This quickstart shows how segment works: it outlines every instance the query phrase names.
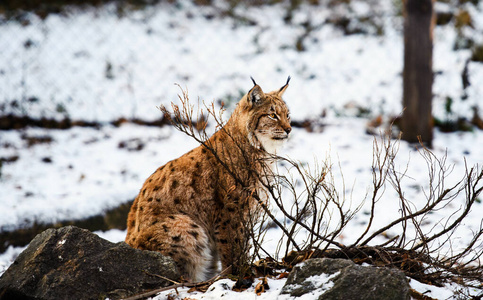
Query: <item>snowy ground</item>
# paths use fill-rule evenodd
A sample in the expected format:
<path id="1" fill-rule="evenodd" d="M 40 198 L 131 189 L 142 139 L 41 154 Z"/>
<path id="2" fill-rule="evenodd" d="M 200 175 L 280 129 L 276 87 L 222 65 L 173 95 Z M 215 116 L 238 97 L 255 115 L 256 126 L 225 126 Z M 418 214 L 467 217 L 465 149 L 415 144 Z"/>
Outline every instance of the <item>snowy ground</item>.
<path id="1" fill-rule="evenodd" d="M 292 25 L 284 23 L 285 4 L 234 11 L 257 21 L 256 27 L 216 15 L 223 4 L 201 8 L 182 1 L 175 5 L 161 4 L 148 10 L 133 11 L 120 19 L 109 6 L 98 10 L 73 11 L 67 16 L 51 15 L 43 22 L 30 15 L 32 25 L 24 26 L 14 22 L 0 23 L 0 114 L 14 113 L 20 115 L 104 122 L 125 118 L 156 119 L 161 115 L 156 106 L 176 101 L 179 90 L 175 83 L 187 88 L 193 101 L 198 97 L 208 102 L 224 100 L 229 107 L 251 86 L 250 75 L 265 89 L 272 90 L 283 85 L 288 75 L 292 76 L 291 85 L 284 97 L 295 121 L 314 118 L 326 111 L 323 129 L 309 133 L 302 129 L 294 129 L 282 154 L 309 166 L 330 156 L 335 174 L 343 173 L 345 187 L 355 208 L 370 189 L 373 137 L 365 133 L 367 118 L 355 118 L 363 107 L 371 117 L 381 114 L 387 117 L 401 113 L 401 89 L 402 49 L 401 22 L 389 1 L 383 1 L 376 12 L 385 29 L 385 35 L 343 35 L 331 25 L 319 25 L 334 12 L 325 6 L 303 6 L 294 13 Z M 74 128 L 67 130 L 52 130 L 33 128 L 0 132 L 0 158 L 18 157 L 16 161 L 3 164 L 0 170 L 0 228 L 4 232 L 38 222 L 52 222 L 68 219 L 79 219 L 98 214 L 134 198 L 143 182 L 156 168 L 196 146 L 192 140 L 170 127 L 159 128 L 125 124 L 118 127 L 107 125 L 98 128 Z M 468 70 L 472 84 L 463 92 L 461 74 L 469 54 L 469 50 L 453 51 L 455 30 L 447 26 L 435 28 L 434 68 L 437 73 L 434 86 L 434 113 L 441 119 L 471 116 L 471 107 L 477 104 L 482 111 L 483 84 L 483 64 L 470 62 Z M 465 166 L 483 165 L 483 131 L 446 134 L 435 130 L 434 152 L 437 157 L 447 156 L 447 165 L 455 165 L 446 186 L 456 183 L 464 174 Z M 409 169 L 403 185 L 415 206 L 423 205 L 427 188 L 426 164 L 414 149 L 402 141 L 396 162 L 402 171 L 409 162 Z M 388 191 L 377 207 L 374 229 L 395 219 L 399 211 L 392 192 Z M 454 241 L 454 248 L 465 244 L 480 224 L 483 204 L 478 202 Z M 236 299 L 239 295 L 228 289 L 233 283 L 220 280 L 205 294 L 190 294 L 191 298 L 202 299 Z M 368 208 L 364 207 L 338 239 L 343 243 L 350 243 L 362 231 Z M 411 286 L 421 292 L 432 291 L 426 295 L 440 299 L 450 298 L 455 287 L 435 288 L 411 281 Z M 277 299 L 284 280 L 269 280 L 270 290 L 258 297 L 249 289 L 243 297 L 262 299 Z M 464 200 L 458 197 L 452 205 L 434 215 L 428 226 L 459 209 Z M 296 52 L 296 40 L 304 33 L 303 24 L 308 21 L 316 25 L 304 42 L 305 52 Z M 0 258 L 0 275 L 22 249 L 10 247 Z M 479 4 L 473 26 L 476 38 L 483 30 L 483 3 Z M 363 15 L 371 11 L 370 3 L 353 1 L 353 13 Z M 280 232 L 272 229 L 266 241 L 267 249 L 275 250 Z M 99 234 L 112 241 L 122 241 L 126 232 L 116 230 Z M 445 113 L 444 105 L 448 96 L 454 99 L 452 115 Z M 336 174 L 336 184 L 343 190 L 342 177 Z M 459 100 L 464 93 L 469 97 L 464 101 Z M 181 290 L 180 298 L 189 295 Z M 32 144 L 33 140 L 45 142 Z"/>

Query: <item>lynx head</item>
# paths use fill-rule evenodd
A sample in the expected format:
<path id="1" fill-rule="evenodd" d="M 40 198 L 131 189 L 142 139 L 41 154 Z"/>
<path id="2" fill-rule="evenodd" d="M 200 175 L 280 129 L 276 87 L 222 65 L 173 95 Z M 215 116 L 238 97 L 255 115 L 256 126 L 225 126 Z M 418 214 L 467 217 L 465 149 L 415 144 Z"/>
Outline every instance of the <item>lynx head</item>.
<path id="1" fill-rule="evenodd" d="M 246 122 L 246 128 L 250 142 L 255 147 L 267 151 L 268 153 L 275 154 L 277 150 L 287 139 L 291 131 L 289 111 L 285 103 L 282 99 L 283 94 L 287 88 L 290 78 L 289 76 L 286 84 L 279 89 L 268 93 L 264 93 L 259 85 L 252 79 L 254 86 L 241 100 L 239 107 L 242 111 L 243 118 Z"/>

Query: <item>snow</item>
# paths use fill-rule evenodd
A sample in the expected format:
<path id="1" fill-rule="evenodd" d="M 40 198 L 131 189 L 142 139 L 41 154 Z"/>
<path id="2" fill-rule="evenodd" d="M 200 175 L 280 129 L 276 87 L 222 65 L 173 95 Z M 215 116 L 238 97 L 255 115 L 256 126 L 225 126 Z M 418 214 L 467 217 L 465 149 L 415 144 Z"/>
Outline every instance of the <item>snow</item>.
<path id="1" fill-rule="evenodd" d="M 299 297 L 296 298 L 302 300 L 304 299 L 307 300 L 314 299 L 329 290 L 334 286 L 334 282 L 332 280 L 340 274 L 340 271 L 330 275 L 326 274 L 315 275 L 308 277 L 305 281 L 310 283 L 314 290 Z M 291 292 L 295 289 L 302 287 L 296 284 L 286 285 L 287 292 Z M 290 296 L 286 295 L 280 295 L 283 296 L 278 298 L 290 299 Z"/>
<path id="2" fill-rule="evenodd" d="M 8 268 L 15 260 L 21 252 L 23 252 L 27 247 L 28 246 L 21 247 L 17 247 L 9 246 L 5 252 L 1 254 L 0 255 L 0 274 L 3 274 Z"/>
<path id="3" fill-rule="evenodd" d="M 15 162 L 4 162 L 0 170 L 0 229 L 9 231 L 39 222 L 51 223 L 67 219 L 80 219 L 99 214 L 134 198 L 146 178 L 158 167 L 197 146 L 194 141 L 171 127 L 160 128 L 126 124 L 116 127 L 108 123 L 121 118 L 158 119 L 161 115 L 157 107 L 177 100 L 180 89 L 174 83 L 188 89 L 192 102 L 224 100 L 229 112 L 241 95 L 251 88 L 250 75 L 266 90 L 278 89 L 291 74 L 290 86 L 284 95 L 294 120 L 317 119 L 321 126 L 311 133 L 295 127 L 282 153 L 315 171 L 317 165 L 330 160 L 337 189 L 346 196 L 345 209 L 357 207 L 370 192 L 374 137 L 365 133 L 367 118 L 357 118 L 361 108 L 367 109 L 369 118 L 382 114 L 386 118 L 401 114 L 402 80 L 402 42 L 401 19 L 389 1 L 370 6 L 364 1 L 352 1 L 351 16 L 370 15 L 374 7 L 385 34 L 353 35 L 345 36 L 333 26 L 324 22 L 330 16 L 347 12 L 347 8 L 303 5 L 293 13 L 292 24 L 283 22 L 288 3 L 256 7 L 236 7 L 233 13 L 256 21 L 257 25 L 251 26 L 231 18 L 218 16 L 225 3 L 215 1 L 213 6 L 201 7 L 179 0 L 175 5 L 161 3 L 149 9 L 139 9 L 118 17 L 114 4 L 96 9 L 73 9 L 65 15 L 50 15 L 43 21 L 32 15 L 28 15 L 31 25 L 24 26 L 16 22 L 0 22 L 0 113 L 103 122 L 100 128 L 73 128 L 65 130 L 30 128 L 0 132 L 0 157 L 19 157 Z M 434 36 L 434 114 L 441 119 L 472 116 L 470 107 L 477 106 L 482 112 L 483 80 L 483 63 L 468 62 L 468 71 L 471 85 L 463 91 L 461 74 L 471 53 L 467 50 L 453 51 L 457 34 L 453 26 L 437 26 Z M 433 153 L 438 157 L 447 156 L 446 163 L 454 166 L 445 185 L 450 186 L 461 180 L 466 166 L 483 165 L 483 131 L 445 133 L 435 130 Z M 423 206 L 428 186 L 426 163 L 412 145 L 402 142 L 398 146 L 397 167 L 402 171 L 409 168 L 401 184 L 415 207 Z M 187 293 L 187 289 L 178 289 L 178 298 L 209 299 L 236 299 L 240 294 L 230 290 L 234 283 L 225 279 L 214 283 L 207 293 Z M 482 203 L 477 203 L 452 241 L 452 248 L 463 247 L 481 223 Z M 373 228 L 385 225 L 399 215 L 394 193 L 388 189 L 377 205 Z M 339 237 L 339 242 L 350 243 L 363 231 L 369 208 L 367 202 Z M 280 291 L 286 279 L 268 279 L 270 289 L 258 297 L 251 287 L 242 297 L 257 299 L 282 299 Z M 434 288 L 410 280 L 413 288 L 434 298 L 443 299 L 450 297 L 455 287 Z M 463 205 L 464 198 L 458 196 L 451 205 L 433 214 L 425 228 L 437 226 L 440 219 L 453 213 Z M 472 33 L 476 40 L 483 40 L 483 7 L 468 7 L 474 18 Z M 25 247 L 9 247 L 0 257 L 1 275 Z M 265 240 L 266 249 L 275 252 L 281 232 L 271 228 Z M 303 43 L 305 51 L 299 53 L 295 48 L 296 40 L 303 34 L 306 21 L 315 26 Z M 96 234 L 113 242 L 124 241 L 125 231 L 113 230 Z M 52 141 L 29 145 L 28 139 L 48 136 Z M 447 97 L 454 99 L 451 116 L 444 110 Z M 438 3 L 441 10 L 451 9 Z M 280 165 L 280 172 L 290 172 Z M 397 228 L 387 234 L 397 234 Z M 281 215 L 274 207 L 274 214 Z M 303 240 L 303 232 L 297 238 Z"/>
<path id="4" fill-rule="evenodd" d="M 8 143 L 10 147 L 4 155 L 19 155 L 18 161 L 2 168 L 2 190 L 7 201 L 0 201 L 0 208 L 4 213 L 0 217 L 0 225 L 5 230 L 30 224 L 35 221 L 54 222 L 69 218 L 78 219 L 99 214 L 107 209 L 115 207 L 134 198 L 146 178 L 159 166 L 193 148 L 196 144 L 185 137 L 174 133 L 174 129 L 167 127 L 161 129 L 130 125 L 124 125 L 119 128 L 109 126 L 98 129 L 75 128 L 68 130 L 27 129 L 22 133 L 28 136 L 51 136 L 55 142 L 26 148 L 20 133 L 14 131 L 2 132 L 2 142 Z M 128 147 L 120 148 L 119 143 L 133 140 L 145 145 L 143 151 L 134 151 Z M 48 164 L 42 160 L 47 157 L 52 159 Z"/>
<path id="5" fill-rule="evenodd" d="M 449 299 L 453 296 L 453 292 L 446 287 L 438 287 L 425 284 L 419 282 L 411 278 L 410 283 L 411 287 L 420 293 L 424 295 L 438 294 L 438 299 Z"/>
<path id="6" fill-rule="evenodd" d="M 221 279 L 211 285 L 206 293 L 194 292 L 188 294 L 188 288 L 178 288 L 177 291 L 172 290 L 163 292 L 152 298 L 154 300 L 158 300 L 167 299 L 169 295 L 174 299 L 183 299 L 188 297 L 191 299 L 204 299 L 208 300 L 227 299 L 240 299 L 240 293 L 232 290 L 235 282 L 229 279 Z M 243 299 L 255 299 L 259 300 L 282 299 L 290 299 L 279 293 L 287 279 L 275 279 L 267 278 L 269 289 L 257 297 L 254 288 L 259 281 L 258 279 L 252 287 L 243 292 Z"/>

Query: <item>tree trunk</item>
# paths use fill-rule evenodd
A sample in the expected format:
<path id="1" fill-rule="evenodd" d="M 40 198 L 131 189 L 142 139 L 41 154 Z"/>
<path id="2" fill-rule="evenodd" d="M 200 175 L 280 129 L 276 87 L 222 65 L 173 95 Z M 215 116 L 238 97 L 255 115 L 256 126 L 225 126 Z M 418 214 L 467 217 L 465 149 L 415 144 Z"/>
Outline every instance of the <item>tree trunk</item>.
<path id="1" fill-rule="evenodd" d="M 412 143 L 417 143 L 419 136 L 425 145 L 431 147 L 433 134 L 432 101 L 432 84 L 433 80 L 432 65 L 432 32 L 435 24 L 434 11 L 434 0 L 403 0 L 405 20 L 404 23 L 404 59 L 403 82 L 403 104 L 404 110 L 401 122 L 402 139 Z"/>

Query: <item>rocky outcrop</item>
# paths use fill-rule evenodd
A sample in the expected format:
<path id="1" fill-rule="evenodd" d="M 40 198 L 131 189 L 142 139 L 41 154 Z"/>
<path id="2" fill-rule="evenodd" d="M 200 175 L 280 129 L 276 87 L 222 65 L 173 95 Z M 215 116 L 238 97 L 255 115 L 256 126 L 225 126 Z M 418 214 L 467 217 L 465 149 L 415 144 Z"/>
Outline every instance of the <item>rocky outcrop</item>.
<path id="1" fill-rule="evenodd" d="M 288 294 L 292 296 L 299 296 L 307 294 L 312 294 L 314 299 L 324 300 L 347 299 L 356 299 L 360 300 L 367 299 L 404 300 L 410 299 L 409 291 L 410 289 L 408 281 L 402 271 L 395 269 L 366 266 L 357 265 L 349 260 L 339 259 L 317 258 L 319 259 L 310 259 L 294 267 L 289 276 L 285 285 L 282 290 L 281 294 Z"/>
<path id="2" fill-rule="evenodd" d="M 86 230 L 70 226 L 57 229 L 49 229 L 35 237 L 26 249 L 0 278 L 0 299 L 102 299 L 106 298 L 117 299 L 140 293 L 145 291 L 170 285 L 170 281 L 155 275 L 174 280 L 179 280 L 179 274 L 173 260 L 156 252 L 133 249 L 124 243 L 111 243 Z M 314 299 L 384 299 L 405 300 L 409 299 L 409 284 L 403 272 L 395 269 L 356 265 L 351 260 L 319 258 L 308 260 L 294 267 L 281 293 L 297 297 L 308 294 Z"/>
<path id="3" fill-rule="evenodd" d="M 133 249 L 124 243 L 111 243 L 86 230 L 71 226 L 56 229 L 49 229 L 36 236 L 0 279 L 0 299 L 100 299 L 104 297 L 115 299 L 139 293 L 147 290 L 171 285 L 169 281 L 154 275 L 155 274 L 174 280 L 179 279 L 179 273 L 173 260 L 156 252 Z"/>

